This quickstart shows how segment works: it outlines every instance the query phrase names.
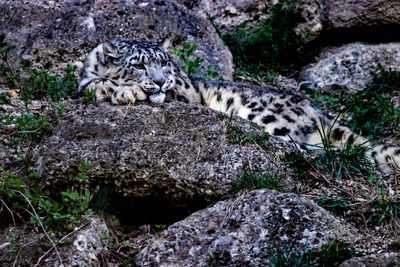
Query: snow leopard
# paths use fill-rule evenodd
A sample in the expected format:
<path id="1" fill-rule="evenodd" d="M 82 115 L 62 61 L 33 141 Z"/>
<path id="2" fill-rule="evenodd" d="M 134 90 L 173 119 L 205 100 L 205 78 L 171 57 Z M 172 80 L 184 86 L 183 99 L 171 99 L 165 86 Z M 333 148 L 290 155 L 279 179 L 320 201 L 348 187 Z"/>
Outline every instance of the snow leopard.
<path id="1" fill-rule="evenodd" d="M 390 174 L 400 169 L 400 147 L 381 145 L 372 148 L 367 138 L 358 135 L 348 128 L 330 119 L 319 110 L 310 98 L 290 90 L 282 90 L 272 85 L 260 86 L 247 83 L 215 80 L 191 76 L 181 70 L 167 51 L 170 44 L 168 40 L 161 42 L 152 42 L 140 40 L 122 39 L 116 39 L 111 41 L 100 44 L 89 53 L 86 60 L 78 90 L 81 95 L 85 90 L 94 89 L 97 101 L 110 101 L 115 105 L 133 104 L 138 100 L 145 100 L 155 103 L 177 101 L 205 106 L 222 113 L 243 118 L 259 125 L 270 135 L 277 136 L 287 141 L 293 141 L 297 144 L 313 148 L 320 147 L 323 141 L 320 133 L 328 133 L 328 137 L 331 144 L 339 148 L 351 141 L 356 145 L 363 145 L 368 148 L 367 155 L 385 173 Z"/>

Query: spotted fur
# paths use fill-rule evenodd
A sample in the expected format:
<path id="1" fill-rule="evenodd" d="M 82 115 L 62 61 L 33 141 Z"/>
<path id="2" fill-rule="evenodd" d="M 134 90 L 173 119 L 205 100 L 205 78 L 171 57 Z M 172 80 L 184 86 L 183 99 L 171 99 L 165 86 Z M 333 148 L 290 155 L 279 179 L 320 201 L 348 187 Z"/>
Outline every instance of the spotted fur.
<path id="1" fill-rule="evenodd" d="M 204 105 L 212 109 L 231 115 L 235 115 L 251 121 L 263 127 L 265 131 L 272 135 L 280 137 L 287 141 L 292 140 L 298 144 L 314 148 L 322 144 L 321 132 L 329 133 L 329 137 L 332 144 L 338 147 L 343 146 L 349 139 L 354 140 L 354 144 L 371 146 L 367 139 L 354 133 L 348 128 L 332 122 L 316 107 L 310 99 L 289 90 L 282 91 L 272 86 L 261 87 L 244 83 L 215 81 L 188 76 L 175 65 L 166 51 L 168 43 L 160 44 L 143 41 L 125 40 L 114 40 L 98 45 L 88 56 L 78 91 L 81 92 L 89 88 L 96 88 L 96 98 L 101 101 L 110 99 L 115 104 L 124 104 L 133 103 L 137 100 L 149 99 L 153 102 L 160 102 L 179 101 L 194 104 Z M 377 163 L 381 170 L 387 173 L 400 170 L 400 147 L 390 147 L 379 145 L 369 150 L 368 156 Z"/>

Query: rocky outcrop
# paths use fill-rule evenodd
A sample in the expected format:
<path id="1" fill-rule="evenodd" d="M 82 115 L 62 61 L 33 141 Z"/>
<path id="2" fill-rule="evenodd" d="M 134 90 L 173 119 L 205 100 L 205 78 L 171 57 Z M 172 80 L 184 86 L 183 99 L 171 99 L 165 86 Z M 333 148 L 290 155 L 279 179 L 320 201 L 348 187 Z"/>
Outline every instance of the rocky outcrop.
<path id="1" fill-rule="evenodd" d="M 269 262 L 268 253 L 274 250 L 284 252 L 290 252 L 293 257 L 299 256 L 308 249 L 316 248 L 335 239 L 352 240 L 356 237 L 351 227 L 337 219 L 311 201 L 301 198 L 294 194 L 283 194 L 264 189 L 244 193 L 236 198 L 219 202 L 207 209 L 196 212 L 184 220 L 172 225 L 158 236 L 153 238 L 149 243 L 136 257 L 136 263 L 140 266 L 170 266 L 177 263 L 183 266 L 268 266 Z"/>
<path id="2" fill-rule="evenodd" d="M 101 266 L 104 260 L 100 257 L 108 251 L 108 240 L 111 234 L 104 219 L 97 216 L 86 217 L 87 222 L 82 229 L 72 233 L 62 240 L 63 243 L 71 242 L 72 244 L 67 246 L 63 246 L 57 249 L 58 253 L 54 251 L 44 258 L 41 264 L 45 264 L 45 266 L 61 266 L 60 261 L 61 258 L 63 266 Z"/>
<path id="3" fill-rule="evenodd" d="M 349 28 L 364 27 L 385 25 L 396 24 L 400 24 L 400 1 L 382 0 L 329 0 L 327 1 L 321 1 L 323 7 L 326 26 L 327 30 L 334 29 Z"/>
<path id="4" fill-rule="evenodd" d="M 300 75 L 303 80 L 310 82 L 310 87 L 315 90 L 319 89 L 328 90 L 336 86 L 341 87 L 351 92 L 362 90 L 372 79 L 372 73 L 376 73 L 379 65 L 388 70 L 390 69 L 400 71 L 400 43 L 394 43 L 375 45 L 357 43 L 353 43 L 339 47 L 328 49 L 322 53 L 316 62 L 304 67 Z"/>
<path id="5" fill-rule="evenodd" d="M 322 33 L 327 33 L 322 37 L 334 42 L 339 40 L 344 41 L 347 39 L 356 40 L 353 38 L 371 39 L 369 35 L 373 35 L 375 39 L 383 38 L 394 39 L 398 40 L 398 36 L 392 30 L 400 28 L 395 25 L 400 25 L 400 2 L 388 0 L 363 0 L 359 1 L 349 0 L 301 0 L 296 3 L 296 8 L 300 16 L 297 31 L 304 34 L 308 41 L 316 39 Z M 252 28 L 258 25 L 268 16 L 272 6 L 279 2 L 284 0 L 253 1 L 245 0 L 217 0 L 213 1 L 199 0 L 194 1 L 180 0 L 175 0 L 205 18 L 209 15 L 214 18 L 215 25 L 219 25 L 221 32 L 232 31 L 243 22 L 247 21 L 247 25 Z"/>
<path id="6" fill-rule="evenodd" d="M 231 79 L 233 70 L 232 56 L 209 22 L 196 16 L 181 6 L 177 5 L 170 1 L 149 0 L 144 2 L 140 1 L 128 1 L 118 0 L 112 1 L 104 0 L 88 1 L 84 0 L 68 1 L 46 1 L 42 0 L 12 1 L 0 0 L 0 34 L 7 34 L 7 42 L 17 45 L 10 62 L 18 63 L 23 59 L 29 60 L 35 67 L 43 67 L 53 72 L 60 72 L 65 69 L 67 64 L 74 64 L 81 68 L 88 52 L 100 43 L 115 38 L 122 38 L 143 39 L 153 41 L 161 41 L 166 38 L 170 38 L 172 46 L 178 47 L 186 40 L 199 46 L 194 55 L 205 59 L 204 69 L 211 65 L 222 76 L 226 79 Z"/>
<path id="7" fill-rule="evenodd" d="M 271 7 L 278 2 L 274 0 L 262 1 L 240 0 L 218 0 L 214 1 L 200 0 L 196 1 L 176 0 L 175 1 L 185 5 L 189 9 L 200 15 L 201 17 L 206 18 L 210 16 L 213 18 L 213 21 L 223 33 L 232 31 L 243 22 L 247 22 L 247 27 L 252 28 L 260 24 L 264 19 L 268 17 Z M 297 11 L 301 17 L 296 31 L 307 35 L 308 39 L 312 39 L 318 36 L 322 29 L 322 25 L 320 13 L 318 5 L 318 1 L 312 0 L 301 0 L 297 5 Z"/>
<path id="8" fill-rule="evenodd" d="M 0 231 L 0 244 L 1 266 L 10 266 L 18 264 L 28 266 L 103 266 L 105 255 L 109 252 L 108 245 L 113 236 L 112 231 L 108 227 L 104 219 L 99 216 L 85 216 L 80 227 L 69 233 L 57 232 L 57 234 L 49 231 L 47 235 L 43 232 L 41 228 L 37 229 L 29 225 L 19 225 Z M 51 243 L 49 238 L 52 239 Z"/>
<path id="9" fill-rule="evenodd" d="M 340 267 L 383 267 L 398 266 L 400 263 L 400 253 L 390 252 L 388 253 L 384 253 L 364 256 L 362 257 L 350 258 L 352 259 L 347 260 L 340 265 Z"/>
<path id="10" fill-rule="evenodd" d="M 151 216 L 174 221 L 174 216 L 183 217 L 177 214 L 184 209 L 196 210 L 232 194 L 236 181 L 247 167 L 255 171 L 267 170 L 271 173 L 283 173 L 285 168 L 278 155 L 294 150 L 291 145 L 270 137 L 268 141 L 268 152 L 255 145 L 230 143 L 226 133 L 228 123 L 246 133 L 262 134 L 262 130 L 251 126 L 249 122 L 237 118 L 233 120 L 223 119 L 215 112 L 204 107 L 187 105 L 177 102 L 163 105 L 113 106 L 108 103 L 89 105 L 72 102 L 66 107 L 65 116 L 60 118 L 52 135 L 48 137 L 33 150 L 32 171 L 38 171 L 42 177 L 46 177 L 46 187 L 55 192 L 72 184 L 79 171 L 80 162 L 84 160 L 93 162 L 93 168 L 89 171 L 90 183 L 94 188 L 98 185 L 108 190 L 114 211 L 120 211 L 122 216 L 133 216 L 138 224 L 145 224 Z"/>

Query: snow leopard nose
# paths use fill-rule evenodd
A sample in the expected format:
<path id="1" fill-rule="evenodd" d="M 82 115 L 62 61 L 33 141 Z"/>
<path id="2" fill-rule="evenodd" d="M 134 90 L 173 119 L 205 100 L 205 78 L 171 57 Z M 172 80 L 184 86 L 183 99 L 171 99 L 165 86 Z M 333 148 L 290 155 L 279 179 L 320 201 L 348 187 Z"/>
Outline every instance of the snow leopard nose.
<path id="1" fill-rule="evenodd" d="M 161 87 L 165 84 L 166 80 L 163 78 L 156 78 L 158 79 L 154 79 L 153 82 L 161 88 L 163 88 Z"/>

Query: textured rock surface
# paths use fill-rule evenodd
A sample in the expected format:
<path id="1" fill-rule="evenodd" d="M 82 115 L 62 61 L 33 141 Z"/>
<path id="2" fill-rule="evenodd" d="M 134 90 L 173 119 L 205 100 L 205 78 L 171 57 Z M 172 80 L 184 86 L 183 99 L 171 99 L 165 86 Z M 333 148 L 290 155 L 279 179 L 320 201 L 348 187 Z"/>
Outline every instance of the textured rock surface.
<path id="1" fill-rule="evenodd" d="M 326 25 L 328 29 L 332 29 L 356 27 L 363 27 L 387 24 L 400 24 L 400 1 L 384 0 L 329 0 L 327 1 L 321 1 L 321 5 L 323 6 Z"/>
<path id="2" fill-rule="evenodd" d="M 204 210 L 198 211 L 186 219 L 176 223 L 171 226 L 159 236 L 153 238 L 148 245 L 137 255 L 136 262 L 139 266 L 171 266 L 171 264 L 178 263 L 183 266 L 264 266 L 268 264 L 267 252 L 273 248 L 285 251 L 291 249 L 292 255 L 299 255 L 307 248 L 316 248 L 334 239 L 353 240 L 354 236 L 350 227 L 332 216 L 327 212 L 312 202 L 292 194 L 283 194 L 264 189 L 245 193 L 236 198 L 222 201 Z"/>
<path id="3" fill-rule="evenodd" d="M 72 242 L 72 245 L 64 246 L 58 249 L 59 254 L 64 266 L 101 266 L 102 260 L 101 255 L 105 253 L 108 249 L 108 241 L 103 238 L 106 237 L 110 237 L 110 232 L 103 218 L 94 216 L 86 218 L 90 221 L 86 226 L 67 238 L 67 240 L 62 240 L 65 242 L 69 240 Z M 46 266 L 60 266 L 60 261 L 57 253 L 54 252 L 44 259 L 42 264 L 46 262 Z"/>
<path id="4" fill-rule="evenodd" d="M 123 38 L 144 39 L 154 41 L 160 41 L 166 38 L 170 38 L 172 46 L 179 46 L 183 42 L 188 40 L 199 45 L 195 55 L 205 59 L 204 69 L 212 65 L 216 71 L 226 79 L 230 79 L 233 71 L 232 57 L 229 51 L 224 45 L 209 22 L 196 16 L 184 8 L 169 1 L 160 1 L 154 0 L 144 1 L 104 0 L 88 1 L 84 0 L 64 1 L 46 1 L 42 0 L 10 1 L 0 0 L 0 33 L 7 33 L 7 42 L 17 45 L 12 62 L 20 62 L 21 58 L 28 59 L 37 67 L 42 67 L 57 72 L 64 69 L 67 64 L 76 64 L 81 68 L 88 52 L 101 42 L 115 38 Z"/>
<path id="5" fill-rule="evenodd" d="M 80 226 L 83 227 L 74 232 L 64 233 L 66 232 L 57 232 L 49 231 L 48 233 L 51 238 L 53 243 L 57 243 L 57 253 L 54 249 L 52 244 L 43 232 L 41 228 L 36 228 L 31 225 L 23 225 L 6 228 L 0 232 L 0 258 L 1 266 L 10 266 L 14 265 L 29 266 L 60 266 L 60 257 L 63 262 L 64 266 L 101 266 L 104 261 L 102 257 L 108 250 L 108 241 L 103 237 L 108 236 L 110 241 L 112 235 L 105 222 L 105 220 L 97 216 L 89 216 L 84 219 L 88 221 Z"/>
<path id="6" fill-rule="evenodd" d="M 249 27 L 253 27 L 260 24 L 268 16 L 270 8 L 279 1 L 273 0 L 262 1 L 242 0 L 216 0 L 212 1 L 202 0 L 193 1 L 181 0 L 174 0 L 184 5 L 189 9 L 195 12 L 204 18 L 207 18 L 207 14 L 214 17 L 214 21 L 218 26 L 219 24 L 221 32 L 232 31 L 242 23 L 246 21 Z M 322 24 L 318 4 L 316 0 L 301 0 L 297 6 L 297 10 L 301 15 L 301 20 L 297 28 L 298 31 L 307 34 L 309 38 L 317 37 L 322 29 Z"/>
<path id="7" fill-rule="evenodd" d="M 347 260 L 340 265 L 340 267 L 382 267 L 399 266 L 400 262 L 400 254 L 392 252 L 393 253 L 387 253 L 377 254 L 360 257 L 358 257 Z"/>
<path id="8" fill-rule="evenodd" d="M 108 103 L 102 103 L 98 105 L 80 105 L 72 102 L 67 106 L 65 116 L 61 118 L 53 133 L 34 149 L 33 156 L 34 169 L 45 177 L 49 188 L 61 188 L 71 183 L 79 171 L 79 165 L 82 160 L 91 160 L 94 167 L 89 171 L 90 183 L 94 186 L 99 184 L 108 189 L 120 201 L 115 209 L 139 210 L 143 212 L 166 218 L 169 211 L 182 207 L 200 208 L 212 201 L 218 200 L 230 194 L 237 179 L 246 167 L 255 170 L 269 170 L 273 173 L 285 170 L 278 155 L 293 150 L 292 145 L 270 138 L 270 151 L 266 152 L 256 145 L 241 145 L 228 143 L 226 132 L 226 125 L 229 121 L 219 119 L 216 112 L 203 107 L 186 105 L 176 102 L 158 106 L 113 106 Z M 245 131 L 251 130 L 250 123 L 238 119 L 238 121 L 231 121 L 232 126 L 241 128 Z M 256 129 L 251 129 L 259 134 L 263 131 Z"/>
<path id="9" fill-rule="evenodd" d="M 363 0 L 359 1 L 351 0 L 300 0 L 297 6 L 297 10 L 301 13 L 301 18 L 297 27 L 298 31 L 306 34 L 310 41 L 319 36 L 324 31 L 330 32 L 323 38 L 327 38 L 332 41 L 343 38 L 351 39 L 355 36 L 367 38 L 373 27 L 375 39 L 382 38 L 382 27 L 400 25 L 400 2 L 388 0 Z M 222 32 L 231 31 L 237 26 L 246 21 L 250 27 L 257 25 L 268 16 L 271 6 L 283 0 L 252 1 L 250 0 L 212 0 L 214 1 L 200 0 L 191 1 L 185 0 L 175 0 L 198 14 L 204 18 L 209 14 L 215 18 L 215 23 L 220 26 Z M 394 28 L 386 28 L 384 35 L 389 35 L 388 39 L 399 38 L 392 30 Z M 364 31 L 361 33 L 357 32 L 360 30 Z M 345 29 L 346 36 L 343 35 Z M 333 33 L 335 37 L 330 37 Z"/>
<path id="10" fill-rule="evenodd" d="M 353 43 L 336 48 L 329 49 L 322 53 L 317 62 L 304 67 L 300 75 L 302 79 L 312 83 L 311 87 L 316 90 L 319 89 L 327 90 L 335 86 L 339 86 L 352 91 L 361 90 L 372 78 L 371 73 L 376 72 L 378 65 L 380 65 L 385 69 L 390 69 L 400 71 L 400 43 L 391 43 L 387 44 L 373 45 L 358 43 Z"/>

